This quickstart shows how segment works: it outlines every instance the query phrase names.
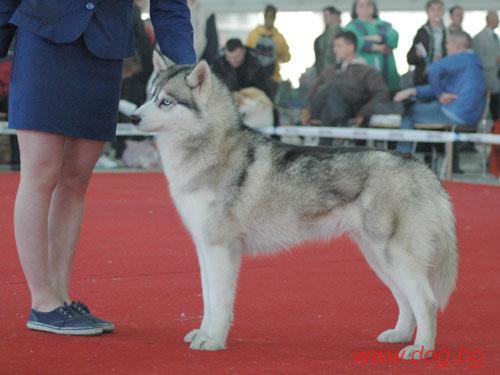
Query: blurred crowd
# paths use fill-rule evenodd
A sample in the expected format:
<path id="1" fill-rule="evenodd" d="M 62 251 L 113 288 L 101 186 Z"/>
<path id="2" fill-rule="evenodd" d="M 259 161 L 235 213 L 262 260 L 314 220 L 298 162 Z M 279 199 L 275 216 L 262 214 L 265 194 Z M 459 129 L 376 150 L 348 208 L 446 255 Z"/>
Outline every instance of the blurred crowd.
<path id="1" fill-rule="evenodd" d="M 440 71 L 439 84 L 461 78 L 468 71 L 470 79 L 457 85 L 472 86 L 470 91 L 481 94 L 476 106 L 482 114 L 482 103 L 488 90 L 492 118 L 498 119 L 498 106 L 500 51 L 496 29 L 498 25 L 498 15 L 496 11 L 487 12 L 485 28 L 473 38 L 462 28 L 464 9 L 457 5 L 449 10 L 451 22 L 448 26 L 444 22 L 445 8 L 442 0 L 431 0 L 426 3 L 427 22 L 418 29 L 407 54 L 407 62 L 414 68 L 401 77 L 397 70 L 393 52 L 398 46 L 399 35 L 392 25 L 379 17 L 379 11 L 375 2 L 371 0 L 355 0 L 352 7 L 351 20 L 345 27 L 341 27 L 341 12 L 334 7 L 326 7 L 323 11 L 325 31 L 314 40 L 315 66 L 304 74 L 301 84 L 305 89 L 300 89 L 304 106 L 308 110 L 303 118 L 304 124 L 313 119 L 329 125 L 367 125 L 373 113 L 405 113 L 406 106 L 396 104 L 409 99 L 425 99 L 414 96 L 402 99 L 402 94 L 398 95 L 399 90 L 428 85 L 436 89 L 437 83 L 428 79 L 434 63 L 456 54 L 473 58 L 459 58 L 453 60 L 464 61 L 460 68 L 463 72 Z M 289 48 L 285 38 L 274 26 L 277 10 L 274 6 L 267 6 L 264 12 L 264 23 L 250 32 L 245 43 L 238 39 L 230 39 L 222 49 L 214 64 L 214 70 L 228 85 L 233 92 L 252 86 L 263 90 L 276 105 L 277 86 L 283 87 L 279 73 L 279 65 L 290 60 Z M 461 119 L 461 123 L 474 126 L 475 117 Z M 445 105 L 460 99 L 447 96 Z M 463 114 L 455 113 L 454 121 Z M 435 92 L 437 100 L 443 92 Z M 344 111 L 340 114 L 337 109 L 343 107 Z M 483 77 L 475 76 L 479 71 Z"/>
<path id="2" fill-rule="evenodd" d="M 279 65 L 292 59 L 286 37 L 274 26 L 279 10 L 273 5 L 265 6 L 263 23 L 251 30 L 245 40 L 230 38 L 223 47 L 219 45 L 215 14 L 200 12 L 197 0 L 190 0 L 195 48 L 198 58 L 207 60 L 215 73 L 235 94 L 235 100 L 247 125 L 258 127 L 277 125 L 369 126 L 371 117 L 376 114 L 395 114 L 401 116 L 401 128 L 410 129 L 417 123 L 444 123 L 475 129 L 488 102 L 491 117 L 495 122 L 500 116 L 500 46 L 496 30 L 499 24 L 498 12 L 494 10 L 487 12 L 484 30 L 472 37 L 461 26 L 467 14 L 461 6 L 455 6 L 448 10 L 451 22 L 447 26 L 444 21 L 445 7 L 441 0 L 428 0 L 425 6 L 428 21 L 417 30 L 411 46 L 398 46 L 399 32 L 389 23 L 380 18 L 377 4 L 372 0 L 355 0 L 352 5 L 351 21 L 342 28 L 341 12 L 332 5 L 323 9 L 324 31 L 314 41 L 315 64 L 301 76 L 299 88 L 292 88 L 289 82 L 282 82 Z M 124 61 L 122 99 L 138 106 L 145 102 L 147 82 L 153 70 L 152 53 L 155 47 L 155 37 L 150 21 L 141 17 L 147 6 L 144 0 L 134 0 L 134 27 L 136 54 Z M 0 117 L 7 112 L 10 66 L 10 57 L 0 61 Z M 113 160 L 103 160 L 104 166 L 116 166 L 123 157 L 128 145 L 142 140 L 118 137 L 111 147 Z M 412 69 L 402 76 L 398 73 L 393 52 L 397 48 L 408 48 L 407 60 Z M 15 137 L 11 137 L 11 162 L 15 169 L 19 164 Z M 401 152 L 411 152 L 415 149 L 411 144 L 401 143 L 396 146 Z M 332 145 L 331 139 L 320 139 L 320 145 Z M 299 111 L 299 116 L 289 116 L 291 110 Z M 121 115 L 118 122 L 127 122 L 126 115 Z"/>
<path id="3" fill-rule="evenodd" d="M 324 31 L 314 42 L 315 64 L 300 78 L 301 87 L 295 90 L 280 80 L 279 65 L 291 59 L 286 39 L 274 26 L 277 10 L 274 6 L 267 6 L 264 12 L 264 23 L 250 32 L 244 45 L 240 39 L 230 39 L 214 65 L 214 70 L 234 92 L 251 86 L 262 90 L 273 103 L 275 125 L 280 123 L 278 116 L 294 105 L 302 108 L 300 122 L 280 121 L 287 125 L 348 126 L 352 127 L 369 126 L 373 115 L 400 115 L 398 126 L 404 129 L 413 129 L 416 125 L 437 124 L 462 131 L 475 131 L 488 106 L 492 121 L 499 120 L 500 80 L 500 46 L 496 32 L 499 22 L 497 10 L 487 12 L 484 29 L 472 38 L 462 26 L 466 11 L 460 6 L 453 6 L 449 11 L 450 25 L 444 22 L 445 6 L 442 0 L 428 0 L 425 5 L 427 20 L 415 33 L 412 45 L 408 46 L 407 62 L 413 68 L 401 77 L 398 72 L 393 52 L 398 47 L 399 33 L 393 26 L 380 17 L 376 2 L 372 0 L 355 0 L 352 6 L 351 21 L 342 28 L 341 12 L 333 6 L 323 8 Z M 415 145 L 406 141 L 392 146 L 405 153 L 415 152 Z M 318 140 L 320 145 L 332 145 L 336 141 L 328 138 Z M 457 157 L 453 171 L 461 172 Z"/>

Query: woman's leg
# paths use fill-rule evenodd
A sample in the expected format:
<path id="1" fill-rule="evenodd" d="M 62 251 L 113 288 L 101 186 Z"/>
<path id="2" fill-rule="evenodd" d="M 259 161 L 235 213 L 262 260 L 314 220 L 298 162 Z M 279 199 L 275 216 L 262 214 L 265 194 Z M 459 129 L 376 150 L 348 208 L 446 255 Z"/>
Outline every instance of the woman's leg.
<path id="1" fill-rule="evenodd" d="M 53 290 L 49 274 L 48 249 L 48 214 L 52 194 L 57 184 L 63 162 L 64 142 L 63 136 L 41 132 L 24 130 L 18 130 L 17 134 L 19 142 L 21 157 L 21 176 L 15 203 L 14 220 L 16 243 L 21 264 L 30 290 L 33 309 L 40 311 L 50 311 L 61 305 L 61 301 Z"/>
<path id="2" fill-rule="evenodd" d="M 60 177 L 53 194 L 49 212 L 49 273 L 53 288 L 59 299 L 66 302 L 71 303 L 68 293 L 72 261 L 77 246 L 83 214 L 85 193 L 95 165 L 103 149 L 104 142 L 85 139 L 69 137 L 65 139 L 63 162 Z"/>

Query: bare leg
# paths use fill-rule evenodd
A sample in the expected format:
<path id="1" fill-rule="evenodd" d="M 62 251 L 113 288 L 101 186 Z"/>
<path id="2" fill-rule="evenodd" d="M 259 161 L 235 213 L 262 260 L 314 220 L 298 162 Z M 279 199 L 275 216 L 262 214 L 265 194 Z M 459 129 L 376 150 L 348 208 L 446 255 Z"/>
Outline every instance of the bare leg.
<path id="1" fill-rule="evenodd" d="M 71 303 L 68 292 L 70 280 L 71 267 L 79 236 L 83 214 L 85 193 L 96 162 L 103 149 L 104 142 L 75 138 L 66 138 L 64 146 L 64 155 L 60 178 L 53 193 L 49 213 L 48 227 L 49 261 L 49 274 L 54 291 L 60 300 Z"/>
<path id="2" fill-rule="evenodd" d="M 62 164 L 64 145 L 64 137 L 42 132 L 19 130 L 17 134 L 21 153 L 21 178 L 16 198 L 14 214 L 14 224 L 16 241 L 19 257 L 28 285 L 31 294 L 32 308 L 41 311 L 51 311 L 62 303 L 52 288 L 49 276 L 48 255 L 48 213 L 52 194 L 58 180 Z"/>

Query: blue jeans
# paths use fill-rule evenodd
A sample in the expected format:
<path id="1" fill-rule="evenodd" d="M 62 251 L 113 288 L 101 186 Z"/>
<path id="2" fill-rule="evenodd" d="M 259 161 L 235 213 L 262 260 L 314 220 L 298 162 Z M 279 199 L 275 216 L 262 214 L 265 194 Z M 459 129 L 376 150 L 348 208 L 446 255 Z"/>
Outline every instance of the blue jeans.
<path id="1" fill-rule="evenodd" d="M 433 101 L 429 102 L 417 102 L 408 110 L 407 114 L 403 116 L 401 123 L 401 129 L 414 129 L 414 123 L 423 123 L 421 124 L 436 123 L 450 125 L 464 125 L 463 121 L 451 113 L 445 113 L 442 108 L 441 104 L 437 101 Z M 397 147 L 397 151 L 405 153 L 411 153 L 413 150 L 413 142 L 398 142 Z"/>

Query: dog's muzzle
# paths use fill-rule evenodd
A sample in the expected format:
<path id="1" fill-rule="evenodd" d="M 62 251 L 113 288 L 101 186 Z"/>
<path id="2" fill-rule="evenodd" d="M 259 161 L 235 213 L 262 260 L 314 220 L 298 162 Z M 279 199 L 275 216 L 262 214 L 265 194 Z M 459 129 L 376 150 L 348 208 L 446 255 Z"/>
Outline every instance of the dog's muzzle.
<path id="1" fill-rule="evenodd" d="M 138 126 L 139 125 L 141 121 L 141 117 L 137 115 L 131 115 L 130 118 L 131 123 L 136 126 Z"/>

